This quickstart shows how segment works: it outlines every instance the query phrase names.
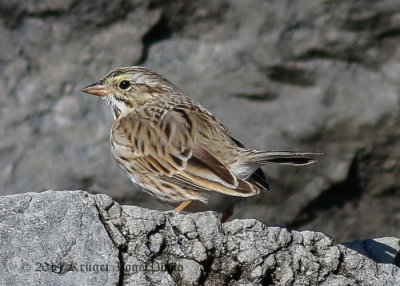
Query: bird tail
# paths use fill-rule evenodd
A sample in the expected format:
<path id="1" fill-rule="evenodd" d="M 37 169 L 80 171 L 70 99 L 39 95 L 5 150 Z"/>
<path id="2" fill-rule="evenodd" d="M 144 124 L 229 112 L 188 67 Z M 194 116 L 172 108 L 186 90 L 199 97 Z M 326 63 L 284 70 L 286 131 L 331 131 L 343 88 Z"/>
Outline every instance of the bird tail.
<path id="1" fill-rule="evenodd" d="M 322 153 L 309 153 L 293 151 L 255 151 L 252 155 L 252 161 L 262 165 L 270 163 L 274 163 L 279 164 L 297 166 L 303 166 L 311 164 L 316 162 L 318 156 L 322 155 Z"/>

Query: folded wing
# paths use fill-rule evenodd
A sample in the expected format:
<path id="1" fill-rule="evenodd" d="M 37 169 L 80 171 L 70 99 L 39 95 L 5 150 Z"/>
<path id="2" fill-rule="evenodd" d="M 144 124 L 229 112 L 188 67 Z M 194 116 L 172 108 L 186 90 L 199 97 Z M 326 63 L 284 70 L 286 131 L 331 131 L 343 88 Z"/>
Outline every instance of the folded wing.
<path id="1" fill-rule="evenodd" d="M 172 110 L 166 110 L 158 121 L 145 118 L 139 114 L 133 113 L 119 120 L 113 127 L 113 140 L 125 146 L 126 155 L 133 159 L 132 167 L 136 172 L 140 172 L 145 175 L 152 176 L 188 189 L 199 191 L 214 191 L 229 195 L 247 197 L 259 193 L 259 188 L 243 180 L 237 179 L 227 167 L 202 147 L 196 145 L 194 141 L 193 127 L 189 119 L 190 113 L 182 109 L 178 111 Z"/>

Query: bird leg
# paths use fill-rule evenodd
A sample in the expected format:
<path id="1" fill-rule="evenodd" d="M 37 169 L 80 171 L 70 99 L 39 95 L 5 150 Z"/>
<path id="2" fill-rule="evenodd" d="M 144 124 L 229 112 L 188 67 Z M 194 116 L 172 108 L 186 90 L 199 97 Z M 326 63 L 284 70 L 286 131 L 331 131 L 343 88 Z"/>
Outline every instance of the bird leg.
<path id="1" fill-rule="evenodd" d="M 192 201 L 190 200 L 188 200 L 183 202 L 174 210 L 180 212 L 184 210 Z"/>
<path id="2" fill-rule="evenodd" d="M 231 205 L 222 212 L 222 216 L 221 221 L 223 223 L 225 222 L 233 215 L 234 211 L 234 205 Z"/>

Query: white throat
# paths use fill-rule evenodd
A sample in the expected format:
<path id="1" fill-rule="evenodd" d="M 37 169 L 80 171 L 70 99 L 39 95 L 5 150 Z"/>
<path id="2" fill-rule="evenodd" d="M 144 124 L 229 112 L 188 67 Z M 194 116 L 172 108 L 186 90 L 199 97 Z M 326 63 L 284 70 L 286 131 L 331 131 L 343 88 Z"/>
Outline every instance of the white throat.
<path id="1" fill-rule="evenodd" d="M 109 106 L 110 106 L 114 119 L 116 119 L 120 117 L 121 116 L 123 116 L 129 112 L 129 110 L 124 102 L 117 100 L 114 95 L 110 95 L 106 97 L 106 101 Z"/>

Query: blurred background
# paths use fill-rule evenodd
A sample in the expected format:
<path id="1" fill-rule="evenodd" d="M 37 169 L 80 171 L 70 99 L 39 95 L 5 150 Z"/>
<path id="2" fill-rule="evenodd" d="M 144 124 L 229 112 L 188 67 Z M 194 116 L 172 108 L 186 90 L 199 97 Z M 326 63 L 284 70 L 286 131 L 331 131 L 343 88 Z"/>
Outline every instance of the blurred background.
<path id="1" fill-rule="evenodd" d="M 327 1 L 240 0 L 226 1 L 205 0 L 199 1 L 132 0 L 100 1 L 54 0 L 0 1 L 0 195 L 49 190 L 81 189 L 94 193 L 107 193 L 120 203 L 159 209 L 167 209 L 134 188 L 128 178 L 117 166 L 109 150 L 109 134 L 112 122 L 111 112 L 100 99 L 81 93 L 81 89 L 99 79 L 112 69 L 121 66 L 144 65 L 164 75 L 189 95 L 222 119 L 236 137 L 248 147 L 267 150 L 294 150 L 326 153 L 317 164 L 301 168 L 271 165 L 264 168 L 270 182 L 272 192 L 250 199 L 234 213 L 236 218 L 256 218 L 269 225 L 284 225 L 292 229 L 321 231 L 341 241 L 384 236 L 400 236 L 400 5 L 400 1 Z"/>

